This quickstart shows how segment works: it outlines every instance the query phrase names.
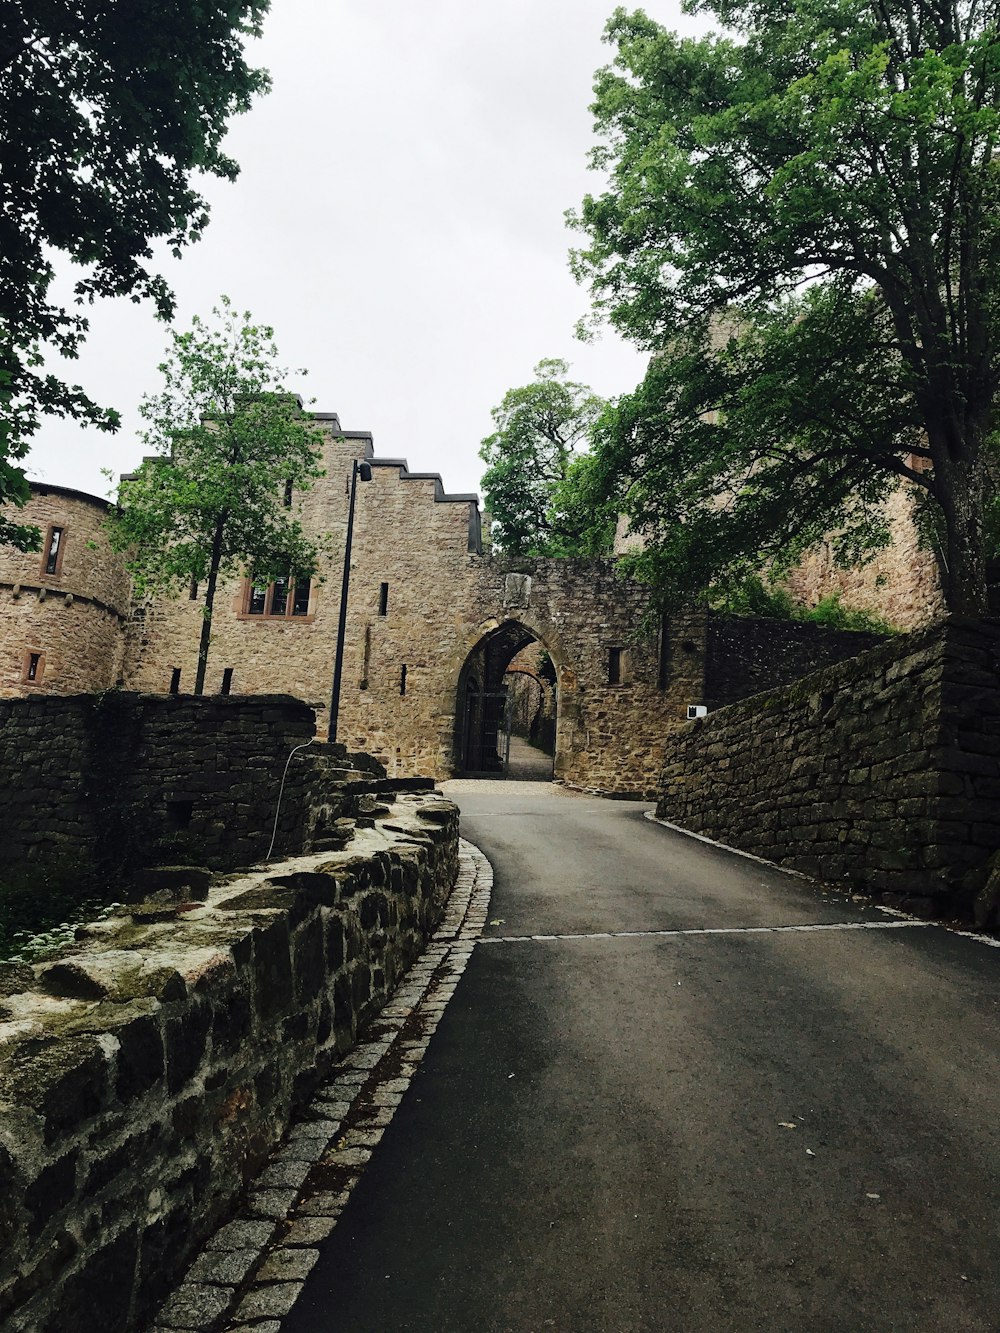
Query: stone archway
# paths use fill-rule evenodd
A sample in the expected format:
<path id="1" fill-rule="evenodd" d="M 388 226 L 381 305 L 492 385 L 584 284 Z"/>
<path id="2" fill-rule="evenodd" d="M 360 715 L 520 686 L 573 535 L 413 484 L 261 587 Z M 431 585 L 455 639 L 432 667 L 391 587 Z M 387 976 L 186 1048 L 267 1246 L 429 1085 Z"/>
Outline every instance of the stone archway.
<path id="1" fill-rule="evenodd" d="M 458 774 L 500 775 L 508 769 L 511 742 L 511 680 L 507 668 L 534 644 L 551 659 L 553 679 L 550 683 L 553 700 L 552 743 L 547 749 L 537 745 L 532 763 L 532 738 L 528 735 L 514 737 L 516 760 L 512 766 L 519 776 L 549 779 L 554 776 L 555 742 L 559 724 L 560 693 L 558 687 L 559 667 L 549 647 L 536 628 L 525 623 L 525 619 L 511 617 L 506 620 L 485 622 L 459 669 L 455 693 L 454 771 Z"/>

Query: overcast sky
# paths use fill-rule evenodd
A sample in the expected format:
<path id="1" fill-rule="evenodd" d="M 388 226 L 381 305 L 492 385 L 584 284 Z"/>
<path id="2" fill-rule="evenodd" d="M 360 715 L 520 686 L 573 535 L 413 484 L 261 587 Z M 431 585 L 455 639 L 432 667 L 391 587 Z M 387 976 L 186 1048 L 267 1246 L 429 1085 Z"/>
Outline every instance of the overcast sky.
<path id="1" fill-rule="evenodd" d="M 274 89 L 232 125 L 226 148 L 242 167 L 236 183 L 205 182 L 213 216 L 204 239 L 162 268 L 178 298 L 178 325 L 208 311 L 221 292 L 274 328 L 284 364 L 309 370 L 292 384 L 322 411 L 336 411 L 347 429 L 371 429 L 380 456 L 406 456 L 414 469 L 440 472 L 451 491 L 479 489 L 479 442 L 491 429 L 489 411 L 510 387 L 528 382 L 539 358 L 560 355 L 571 362 L 573 375 L 607 396 L 630 390 L 643 374 L 644 358 L 609 332 L 594 345 L 577 343 L 572 328 L 589 303 L 568 272 L 567 251 L 573 241 L 562 215 L 600 182 L 587 170 L 593 73 L 612 53 L 600 38 L 614 0 L 421 0 L 273 0 L 263 39 L 250 47 L 250 61 L 270 69 Z M 142 455 L 136 408 L 144 392 L 155 391 L 167 335 L 149 307 L 118 300 L 96 308 L 84 355 L 64 370 L 102 404 L 122 410 L 123 426 L 114 437 L 55 421 L 43 426 L 27 464 L 32 476 L 103 495 L 109 489 L 100 469 L 129 470 Z M 672 27 L 689 26 L 672 0 L 646 0 L 646 12 Z"/>

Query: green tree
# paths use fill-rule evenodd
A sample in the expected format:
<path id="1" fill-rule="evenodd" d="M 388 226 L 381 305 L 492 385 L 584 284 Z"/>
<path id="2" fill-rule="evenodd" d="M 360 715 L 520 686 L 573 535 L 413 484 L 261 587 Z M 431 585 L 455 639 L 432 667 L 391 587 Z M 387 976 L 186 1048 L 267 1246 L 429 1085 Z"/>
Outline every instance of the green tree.
<path id="1" fill-rule="evenodd" d="M 109 431 L 119 426 L 118 412 L 96 405 L 80 386 L 68 384 L 43 367 L 45 351 L 75 359 L 89 327 L 82 307 L 101 297 L 151 298 L 164 318 L 172 314 L 173 300 L 164 280 L 152 272 L 150 242 L 162 237 L 175 256 L 205 230 L 208 205 L 190 183 L 196 172 L 233 179 L 239 168 L 220 148 L 227 122 L 267 86 L 267 75 L 244 63 L 243 40 L 258 34 L 270 0 L 127 0 L 113 5 L 101 0 L 43 0 L 30 4 L 6 4 L 0 26 L 0 503 L 23 504 L 27 493 L 19 463 L 44 416 L 67 416 Z M 59 254 L 75 265 L 74 306 L 68 307 L 52 292 Z M 36 550 L 37 528 L 0 521 L 0 541 Z"/>
<path id="2" fill-rule="evenodd" d="M 584 451 L 605 403 L 587 387 L 567 379 L 569 365 L 561 359 L 544 359 L 534 367 L 535 381 L 525 386 L 509 390 L 491 414 L 497 430 L 482 441 L 480 456 L 487 465 L 481 483 L 494 523 L 494 539 L 502 551 L 539 556 L 565 556 L 597 552 L 592 548 L 609 545 L 614 526 L 603 509 L 598 514 L 589 505 L 589 458 Z"/>
<path id="3" fill-rule="evenodd" d="M 597 74 L 595 112 L 601 140 L 593 162 L 611 175 L 605 193 L 587 197 L 575 222 L 590 238 L 573 259 L 578 276 L 591 284 L 597 311 L 654 353 L 646 381 L 602 432 L 617 460 L 628 456 L 645 483 L 628 494 L 637 526 L 647 522 L 670 579 L 691 589 L 710 574 L 825 529 L 847 528 L 846 548 L 885 540 L 873 502 L 905 477 L 924 493 L 939 517 L 946 598 L 952 610 L 977 612 L 985 608 L 983 521 L 986 443 L 993 428 L 998 377 L 996 292 L 1000 291 L 1000 179 L 996 158 L 1000 121 L 1000 47 L 994 9 L 965 0 L 836 0 L 820 7 L 796 0 L 713 0 L 690 7 L 713 13 L 733 36 L 680 39 L 639 12 L 615 11 L 605 36 L 617 49 L 613 64 Z M 653 484 L 663 484 L 663 503 L 657 510 Z M 669 536 L 679 522 L 692 532 Z"/>
<path id="4" fill-rule="evenodd" d="M 161 392 L 145 398 L 140 411 L 148 425 L 141 438 L 154 451 L 133 474 L 121 479 L 118 507 L 107 520 L 112 546 L 124 555 L 139 596 L 158 592 L 176 595 L 193 584 L 207 583 L 194 694 L 203 693 L 218 579 L 246 573 L 256 584 L 314 574 L 320 545 L 306 537 L 293 510 L 285 505 L 286 487 L 299 494 L 323 474 L 320 451 L 322 437 L 297 398 L 284 389 L 272 330 L 236 312 L 226 297 L 219 308 L 213 309 L 214 326 L 196 317 L 189 332 L 173 333 L 167 359 L 159 368 L 165 384 Z"/>

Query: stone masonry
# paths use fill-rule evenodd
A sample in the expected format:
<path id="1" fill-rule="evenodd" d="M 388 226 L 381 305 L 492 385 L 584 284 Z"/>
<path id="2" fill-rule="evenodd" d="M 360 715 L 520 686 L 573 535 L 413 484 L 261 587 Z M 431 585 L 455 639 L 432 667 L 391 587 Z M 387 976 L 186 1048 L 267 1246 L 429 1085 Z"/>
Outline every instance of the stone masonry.
<path id="1" fill-rule="evenodd" d="M 986 879 L 988 863 L 1000 847 L 1000 620 L 976 621 L 953 617 L 927 630 L 887 642 L 858 657 L 828 667 L 783 687 L 735 703 L 668 735 L 657 814 L 668 821 L 829 881 L 847 879 L 859 888 L 921 910 L 967 913 Z"/>
<path id="2" fill-rule="evenodd" d="M 144 866 L 181 863 L 228 870 L 265 857 L 274 837 L 275 851 L 306 850 L 337 835 L 337 819 L 355 814 L 352 802 L 360 790 L 384 791 L 403 784 L 384 781 L 384 769 L 366 756 L 349 756 L 344 747 L 315 744 L 315 713 L 300 701 L 280 696 L 140 696 L 114 691 L 104 694 L 0 700 L 0 866 L 66 868 L 78 877 L 91 874 L 118 882 Z"/>
<path id="3" fill-rule="evenodd" d="M 320 735 L 327 733 L 351 470 L 356 458 L 371 462 L 372 480 L 359 482 L 338 738 L 352 751 L 369 751 L 392 776 L 423 774 L 440 779 L 462 769 L 474 717 L 467 692 L 485 653 L 498 665 L 497 686 L 514 655 L 534 642 L 547 651 L 555 667 L 555 778 L 628 796 L 652 794 L 661 767 L 663 738 L 692 704 L 705 703 L 712 637 L 704 613 L 692 612 L 661 628 L 647 586 L 621 577 L 615 560 L 514 560 L 484 552 L 477 496 L 448 494 L 437 475 L 411 473 L 402 459 L 374 459 L 370 434 L 343 430 L 335 414 L 320 414 L 326 474 L 311 492 L 291 497 L 307 529 L 333 538 L 307 599 L 279 614 L 253 614 L 247 582 L 237 579 L 222 587 L 216 600 L 207 692 L 293 696 L 316 708 Z M 22 519 L 40 523 L 44 536 L 57 518 L 65 523 L 62 570 L 46 580 L 37 575 L 42 556 L 20 557 L 0 549 L 0 662 L 6 662 L 0 697 L 99 691 L 116 685 L 145 694 L 185 693 L 193 684 L 203 608 L 203 588 L 130 608 L 124 571 L 99 529 L 105 502 L 37 485 Z M 24 678 L 32 653 L 37 653 L 41 679 Z M 714 690 L 713 703 L 727 702 L 734 694 Z M 836 655 L 863 645 L 842 643 Z"/>
<path id="4" fill-rule="evenodd" d="M 108 689 L 121 677 L 125 643 L 125 624 L 130 608 L 129 580 L 121 563 L 112 553 L 102 527 L 109 503 L 92 496 L 55 486 L 32 483 L 32 499 L 26 510 L 16 511 L 22 520 L 39 526 L 43 543 L 42 552 L 25 554 L 6 547 L 0 548 L 0 697 L 32 693 L 63 694 Z M 60 545 L 54 573 L 46 573 L 47 556 L 53 528 L 60 528 Z M 34 681 L 27 678 L 32 653 L 39 658 Z"/>
<path id="5" fill-rule="evenodd" d="M 433 795 L 404 794 L 374 813 L 347 849 L 288 860 L 239 876 L 218 876 L 203 899 L 187 896 L 135 906 L 82 932 L 73 948 L 42 964 L 0 968 L 0 1326 L 9 1333 L 135 1333 L 145 1328 L 186 1263 L 242 1197 L 301 1107 L 355 1040 L 359 1025 L 378 1011 L 437 923 L 458 868 L 457 810 Z M 253 1184 L 262 1242 L 291 1205 L 307 1168 L 291 1144 Z"/>

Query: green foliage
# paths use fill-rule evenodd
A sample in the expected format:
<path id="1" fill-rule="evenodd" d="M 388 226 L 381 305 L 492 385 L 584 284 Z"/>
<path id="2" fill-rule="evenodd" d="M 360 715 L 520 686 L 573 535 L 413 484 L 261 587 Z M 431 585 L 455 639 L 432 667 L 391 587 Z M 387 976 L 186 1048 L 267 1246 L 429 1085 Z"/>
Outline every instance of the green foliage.
<path id="1" fill-rule="evenodd" d="M 787 620 L 797 618 L 797 605 L 784 589 L 766 584 L 759 576 L 750 575 L 722 592 L 717 592 L 711 601 L 713 609 L 736 615 Z"/>
<path id="2" fill-rule="evenodd" d="M 566 556 L 602 553 L 610 548 L 615 516 L 600 500 L 595 506 L 591 475 L 591 459 L 584 453 L 590 432 L 605 404 L 585 386 L 568 380 L 569 365 L 563 360 L 545 359 L 537 364 L 533 383 L 509 391 L 492 414 L 497 430 L 483 441 L 479 455 L 488 465 L 481 481 L 487 504 L 494 520 L 494 541 L 502 551 L 539 556 Z"/>
<path id="3" fill-rule="evenodd" d="M 984 442 L 992 430 L 998 373 L 996 292 L 1000 291 L 1000 171 L 1000 42 L 992 13 L 967 0 L 941 6 L 930 0 L 834 0 L 820 7 L 798 0 L 707 0 L 691 7 L 715 14 L 730 35 L 681 40 L 641 13 L 617 9 L 606 30 L 616 57 L 596 78 L 597 166 L 611 177 L 604 194 L 586 199 L 575 221 L 590 240 L 573 258 L 576 274 L 591 285 L 597 313 L 656 354 L 645 383 L 605 425 L 615 464 L 634 456 L 637 477 L 647 467 L 657 476 L 629 491 L 625 509 L 651 542 L 647 573 L 664 572 L 670 593 L 690 589 L 828 529 L 846 528 L 843 547 L 860 555 L 887 538 L 872 504 L 906 477 L 941 510 L 946 592 L 951 609 L 980 610 L 985 602 L 983 543 Z M 657 508 L 654 485 L 666 483 Z M 679 522 L 693 531 L 672 537 Z"/>
<path id="4" fill-rule="evenodd" d="M 715 595 L 711 602 L 713 609 L 736 615 L 798 621 L 816 624 L 832 629 L 869 632 L 888 635 L 898 632 L 890 624 L 880 617 L 863 610 L 844 607 L 837 592 L 819 601 L 815 607 L 809 608 L 795 601 L 785 589 L 768 584 L 758 576 L 750 575 L 738 583 Z"/>
<path id="5" fill-rule="evenodd" d="M 803 621 L 822 625 L 828 628 L 890 635 L 898 632 L 895 627 L 881 617 L 863 610 L 844 607 L 841 603 L 839 594 L 835 593 L 823 599 L 801 616 Z"/>
<path id="6" fill-rule="evenodd" d="M 75 359 L 89 327 L 82 306 L 109 295 L 152 299 L 163 317 L 172 314 L 173 300 L 165 282 L 150 269 L 150 242 L 162 237 L 175 255 L 200 235 L 208 221 L 207 204 L 190 183 L 196 172 L 233 179 L 239 168 L 220 148 L 228 120 L 267 87 L 267 75 L 244 63 L 243 41 L 258 34 L 269 0 L 131 0 L 127 7 L 93 0 L 6 5 L 0 36 L 0 123 L 3 127 L 0 219 L 0 502 L 24 502 L 23 472 L 17 465 L 45 416 L 67 416 L 108 431 L 118 428 L 118 413 L 95 404 L 81 388 L 44 369 L 44 352 Z M 75 264 L 74 309 L 52 295 L 57 254 Z M 35 550 L 35 530 L 2 522 L 0 541 Z"/>
<path id="7" fill-rule="evenodd" d="M 201 693 L 217 579 L 246 573 L 258 584 L 288 575 L 311 576 L 315 572 L 321 544 L 307 538 L 293 509 L 282 506 L 285 487 L 290 482 L 294 495 L 308 489 L 323 473 L 320 450 L 322 437 L 298 398 L 286 391 L 271 328 L 253 324 L 248 313 L 239 314 L 224 296 L 211 324 L 196 317 L 189 332 L 174 332 L 167 360 L 159 367 L 165 385 L 159 394 L 145 398 L 141 410 L 147 425 L 142 440 L 156 452 L 121 482 L 118 509 L 108 517 L 108 531 L 113 548 L 124 554 L 139 596 L 162 592 L 175 595 L 193 583 L 207 582 L 202 647 L 195 693 Z"/>
<path id="8" fill-rule="evenodd" d="M 72 943 L 75 925 L 97 919 L 118 905 L 113 902 L 115 887 L 69 857 L 37 862 L 28 869 L 3 872 L 0 878 L 0 959 L 34 960 L 62 945 Z"/>

